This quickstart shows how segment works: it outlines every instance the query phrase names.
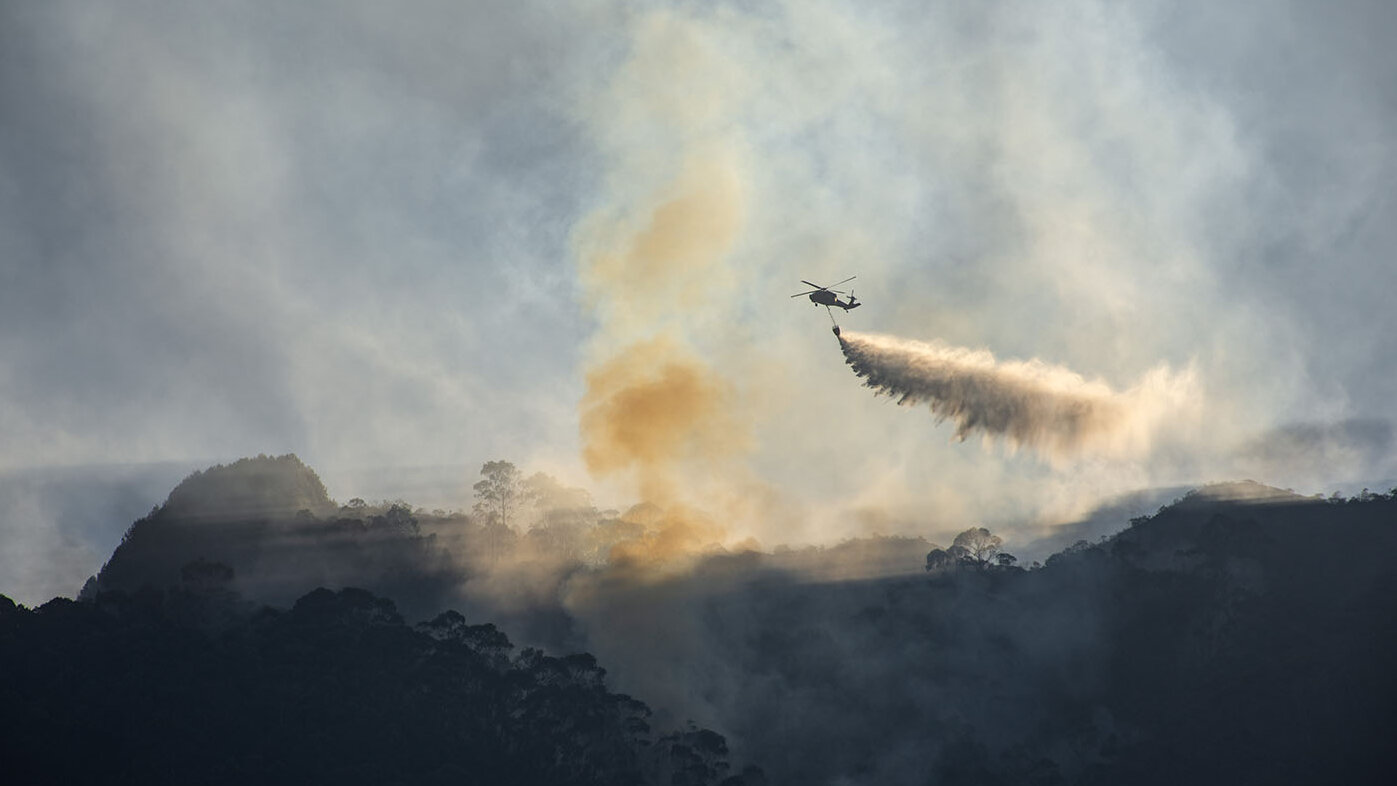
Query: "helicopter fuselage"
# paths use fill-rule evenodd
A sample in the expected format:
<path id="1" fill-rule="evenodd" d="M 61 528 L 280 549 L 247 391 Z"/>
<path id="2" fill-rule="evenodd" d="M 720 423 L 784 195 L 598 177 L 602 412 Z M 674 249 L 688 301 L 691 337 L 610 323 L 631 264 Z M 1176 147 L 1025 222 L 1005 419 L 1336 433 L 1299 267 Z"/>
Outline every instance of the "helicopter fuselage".
<path id="1" fill-rule="evenodd" d="M 840 307 L 847 311 L 857 307 L 862 304 L 856 302 L 851 298 L 850 302 L 841 301 L 834 292 L 827 290 L 818 290 L 809 294 L 809 298 L 812 303 L 829 307 Z"/>
<path id="2" fill-rule="evenodd" d="M 802 279 L 801 283 L 811 287 L 810 291 L 796 293 L 790 296 L 794 298 L 807 295 L 812 304 L 822 305 L 827 308 L 838 307 L 848 311 L 861 305 L 857 300 L 852 291 L 848 293 L 849 297 L 847 301 L 840 300 L 838 296 L 845 293 L 841 290 L 832 288 L 853 280 L 857 276 L 851 276 L 831 286 L 824 286 Z"/>

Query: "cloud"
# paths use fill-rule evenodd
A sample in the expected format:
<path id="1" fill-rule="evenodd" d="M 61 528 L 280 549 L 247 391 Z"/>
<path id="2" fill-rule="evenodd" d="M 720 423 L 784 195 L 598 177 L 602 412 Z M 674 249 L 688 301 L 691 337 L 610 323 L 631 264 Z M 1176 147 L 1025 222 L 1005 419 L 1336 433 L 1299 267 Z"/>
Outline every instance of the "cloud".
<path id="1" fill-rule="evenodd" d="M 226 457 L 293 450 L 319 463 L 329 475 L 373 463 L 472 463 L 519 441 L 535 444 L 555 439 L 556 418 L 573 412 L 537 395 L 527 415 L 506 405 L 532 398 L 525 388 L 545 378 L 553 392 L 567 384 L 579 315 L 570 279 L 554 269 L 566 246 L 566 217 L 586 169 L 576 136 L 557 114 L 554 71 L 580 49 L 556 45 L 560 26 L 540 24 L 525 11 L 426 5 L 417 14 L 385 15 L 371 4 L 305 4 L 293 9 L 185 9 L 172 13 L 82 4 L 5 12 L 0 104 L 16 121 L 0 133 L 0 278 L 0 328 L 17 339 L 0 379 L 2 466 Z M 478 328 L 507 321 L 530 329 L 493 332 Z M 493 413 L 491 428 L 475 427 L 484 411 Z"/>

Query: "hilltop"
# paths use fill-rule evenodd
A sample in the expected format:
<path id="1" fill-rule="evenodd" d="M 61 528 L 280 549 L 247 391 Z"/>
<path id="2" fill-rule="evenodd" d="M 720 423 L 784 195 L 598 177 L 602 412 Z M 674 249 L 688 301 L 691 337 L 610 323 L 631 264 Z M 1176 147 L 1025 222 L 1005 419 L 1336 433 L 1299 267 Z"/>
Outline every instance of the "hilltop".
<path id="1" fill-rule="evenodd" d="M 1321 499 L 1247 482 L 1199 488 L 1093 542 L 1080 541 L 1030 569 L 993 557 L 997 538 L 983 532 L 984 553 L 970 555 L 913 538 L 870 538 L 824 548 L 702 553 L 663 573 L 607 562 L 610 545 L 644 537 L 665 512 L 646 505 L 622 514 L 595 511 L 581 491 L 549 487 L 550 504 L 513 527 L 489 513 L 429 513 L 398 503 L 331 502 L 311 470 L 293 457 L 260 457 L 198 473 L 178 486 L 168 502 L 137 522 L 78 604 L 56 601 L 35 612 L 11 609 L 3 617 L 11 653 L 30 653 L 6 689 L 37 707 L 43 693 L 15 693 L 20 684 L 53 685 L 54 669 L 102 669 L 91 657 L 171 663 L 296 627 L 308 604 L 334 597 L 381 623 L 406 650 L 425 645 L 399 613 L 430 622 L 454 608 L 453 626 L 488 625 L 532 653 L 582 653 L 607 667 L 605 689 L 645 701 L 650 728 L 689 730 L 683 750 L 707 750 L 693 783 L 716 783 L 728 759 L 760 762 L 771 782 L 967 783 L 1387 782 L 1397 771 L 1386 741 L 1397 731 L 1397 683 L 1388 665 L 1397 645 L 1397 493 Z M 594 710 L 577 707 L 522 735 L 562 733 L 585 759 L 593 743 L 574 740 Z M 221 690 L 182 666 L 171 673 L 192 678 L 175 704 L 148 709 L 180 716 Z M 321 664 L 376 659 L 377 634 L 342 637 Z M 497 661 L 502 674 L 533 675 L 537 663 L 520 654 Z M 374 697 L 399 691 L 369 670 L 352 676 Z M 91 703 L 65 706 L 49 722 L 95 734 L 87 721 L 61 719 Z M 462 730 L 486 721 L 472 715 L 451 720 Z M 97 701 L 115 700 L 95 686 Z"/>

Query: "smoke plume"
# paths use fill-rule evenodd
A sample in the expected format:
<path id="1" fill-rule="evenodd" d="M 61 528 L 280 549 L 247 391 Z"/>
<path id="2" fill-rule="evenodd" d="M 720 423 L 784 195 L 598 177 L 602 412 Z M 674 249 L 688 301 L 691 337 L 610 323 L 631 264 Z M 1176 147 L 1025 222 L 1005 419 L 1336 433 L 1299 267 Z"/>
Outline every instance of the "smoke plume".
<path id="1" fill-rule="evenodd" d="M 722 541 L 725 531 L 687 503 L 681 479 L 694 471 L 711 476 L 716 464 L 742 450 L 747 434 L 731 413 L 732 391 L 725 381 L 670 340 L 662 337 L 634 343 L 587 374 L 587 392 L 581 404 L 580 428 L 583 441 L 583 459 L 590 473 L 597 476 L 620 475 L 634 482 L 647 513 L 627 517 L 628 522 L 642 528 L 642 534 L 613 549 L 609 559 L 634 566 L 666 563 Z"/>
<path id="2" fill-rule="evenodd" d="M 1088 381 L 1075 372 L 1034 359 L 1027 361 L 997 361 L 990 352 L 908 340 L 886 335 L 845 332 L 838 337 L 848 365 L 876 392 L 896 398 L 899 405 L 927 404 L 939 421 L 953 421 L 960 441 L 975 433 L 1004 439 L 1012 448 L 1027 447 L 1054 461 L 1087 452 L 1116 454 L 1146 450 L 1159 427 L 1169 415 L 1182 412 L 1197 396 L 1193 372 L 1174 373 L 1164 366 L 1156 367 L 1131 389 L 1117 393 L 1102 381 Z"/>
<path id="3" fill-rule="evenodd" d="M 713 350 L 713 326 L 720 323 L 742 272 L 730 260 L 747 222 L 746 168 L 734 133 L 723 120 L 729 112 L 727 84 L 738 78 L 721 49 L 722 35 L 705 24 L 666 13 L 652 13 L 635 21 L 632 55 L 609 80 L 586 115 L 593 140 L 607 155 L 607 184 L 599 204 L 574 228 L 573 243 L 586 301 L 597 321 L 579 414 L 583 461 L 591 475 L 631 483 L 646 513 L 625 522 L 644 531 L 611 554 L 612 561 L 634 566 L 663 564 L 723 542 L 726 532 L 715 520 L 732 521 L 727 511 L 715 512 L 732 493 L 735 469 L 752 443 L 736 386 L 706 360 Z M 630 137 L 635 128 L 649 129 L 648 142 Z"/>
<path id="4" fill-rule="evenodd" d="M 695 499 L 710 497 L 686 479 L 697 475 L 718 480 L 721 461 L 741 453 L 750 441 L 741 420 L 732 414 L 736 409 L 733 385 L 690 350 L 677 317 L 695 312 L 697 299 L 720 297 L 731 276 L 725 258 L 740 226 L 740 215 L 733 212 L 740 199 L 730 165 L 691 165 L 655 204 L 632 206 L 626 219 L 612 222 L 598 217 L 580 233 L 584 279 L 601 328 L 593 344 L 602 357 L 586 374 L 587 389 L 579 407 L 584 464 L 595 477 L 615 476 L 633 482 L 641 501 L 660 507 L 666 513 L 646 523 L 646 533 L 624 556 L 631 562 L 661 562 L 722 540 L 724 531 L 688 511 Z"/>
<path id="5" fill-rule="evenodd" d="M 686 356 L 667 339 L 657 339 L 635 344 L 588 374 L 588 392 L 582 403 L 581 429 L 584 440 L 584 459 L 590 472 L 600 475 L 620 471 L 634 471 L 643 500 L 666 501 L 676 498 L 672 486 L 674 464 L 686 459 L 700 460 L 727 455 L 741 446 L 743 434 L 728 412 L 729 389 L 702 364 Z"/>

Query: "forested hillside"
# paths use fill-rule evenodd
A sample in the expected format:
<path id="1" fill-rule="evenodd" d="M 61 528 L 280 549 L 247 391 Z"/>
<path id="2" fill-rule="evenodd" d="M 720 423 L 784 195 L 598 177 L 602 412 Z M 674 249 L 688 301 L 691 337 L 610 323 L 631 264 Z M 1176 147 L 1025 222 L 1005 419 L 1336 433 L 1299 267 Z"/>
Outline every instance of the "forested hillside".
<path id="1" fill-rule="evenodd" d="M 665 734 L 652 730 L 646 704 L 606 689 L 605 672 L 587 653 L 553 657 L 531 648 L 516 653 L 509 639 L 492 625 L 470 625 L 455 611 L 409 627 L 390 601 L 359 590 L 317 590 L 299 599 L 289 611 L 251 610 L 223 590 L 143 590 L 134 595 L 109 591 L 86 603 L 57 599 L 31 612 L 0 596 L 0 744 L 8 783 L 182 783 L 493 784 L 761 783 L 759 771 L 729 777 L 725 742 L 716 732 L 692 727 Z"/>
<path id="2" fill-rule="evenodd" d="M 825 548 L 705 551 L 644 571 L 633 556 L 665 511 L 598 512 L 581 493 L 535 479 L 536 501 L 505 518 L 497 498 L 469 513 L 427 512 L 399 503 L 336 505 L 299 460 L 249 459 L 191 477 L 131 532 L 79 602 L 56 600 L 32 611 L 5 604 L 0 630 L 6 757 L 38 779 L 221 782 L 323 780 L 312 771 L 350 782 L 703 783 L 717 782 L 948 784 L 1387 782 L 1397 772 L 1389 742 L 1397 727 L 1397 682 L 1389 666 L 1397 648 L 1397 493 L 1311 499 L 1252 483 L 1206 486 L 1094 543 L 1083 542 L 1024 569 L 992 532 L 971 527 L 945 549 L 917 538 L 870 538 Z M 63 756 L 69 743 L 94 754 Z M 403 597 L 410 625 L 390 599 Z"/>

